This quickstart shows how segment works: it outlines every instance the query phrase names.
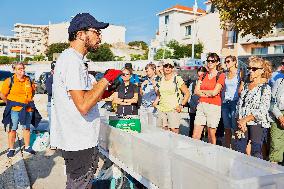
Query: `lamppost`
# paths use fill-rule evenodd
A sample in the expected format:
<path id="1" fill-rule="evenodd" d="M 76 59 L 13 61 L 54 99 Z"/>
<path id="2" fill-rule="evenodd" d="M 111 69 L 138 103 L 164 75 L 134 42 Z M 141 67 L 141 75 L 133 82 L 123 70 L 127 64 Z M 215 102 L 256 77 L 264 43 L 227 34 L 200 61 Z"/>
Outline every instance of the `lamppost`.
<path id="1" fill-rule="evenodd" d="M 194 19 L 193 28 L 192 37 L 193 35 L 192 40 L 192 54 L 191 56 L 193 60 L 194 58 L 194 48 L 195 42 L 196 28 L 196 15 L 198 7 L 197 2 L 197 0 L 195 0 L 195 3 L 193 7 Z"/>
<path id="2" fill-rule="evenodd" d="M 19 30 L 20 28 L 19 32 L 19 36 L 20 50 L 20 62 L 22 62 L 22 39 L 21 41 L 22 35 L 22 29 L 20 25 Z"/>
<path id="3" fill-rule="evenodd" d="M 164 61 L 165 53 L 165 52 L 167 48 L 166 44 L 167 40 L 168 28 L 167 24 L 165 27 L 166 27 L 164 31 L 165 31 L 164 39 L 163 46 L 164 46 L 163 53 L 163 59 Z"/>

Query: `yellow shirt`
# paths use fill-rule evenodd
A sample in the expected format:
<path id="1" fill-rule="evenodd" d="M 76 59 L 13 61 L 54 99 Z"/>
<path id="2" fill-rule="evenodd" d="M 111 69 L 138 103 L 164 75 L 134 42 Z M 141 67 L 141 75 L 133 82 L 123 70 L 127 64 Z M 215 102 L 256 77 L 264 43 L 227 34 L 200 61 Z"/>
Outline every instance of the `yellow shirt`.
<path id="1" fill-rule="evenodd" d="M 1 91 L 2 94 L 7 97 L 8 100 L 22 103 L 26 104 L 32 101 L 33 99 L 33 94 L 35 90 L 35 87 L 33 83 L 31 86 L 31 83 L 28 77 L 24 76 L 24 77 L 23 81 L 21 81 L 17 78 L 15 74 L 13 75 L 14 81 L 12 88 L 10 89 L 10 78 L 7 78 L 4 82 Z M 19 106 L 16 106 L 11 109 L 14 111 L 19 111 L 23 108 Z M 32 108 L 27 108 L 28 113 L 29 112 L 32 111 Z"/>
<path id="2" fill-rule="evenodd" d="M 182 97 L 180 90 L 181 87 L 184 83 L 183 79 L 179 76 L 174 76 L 169 80 L 165 80 L 165 79 L 163 76 L 162 78 L 158 85 L 159 85 L 160 100 L 158 105 L 157 107 L 159 111 L 165 112 L 174 111 L 174 109 L 178 106 L 180 102 L 179 101 Z M 174 77 L 176 77 L 176 81 L 178 89 L 179 96 L 179 100 L 178 98 L 176 90 L 176 85 L 174 81 Z"/>

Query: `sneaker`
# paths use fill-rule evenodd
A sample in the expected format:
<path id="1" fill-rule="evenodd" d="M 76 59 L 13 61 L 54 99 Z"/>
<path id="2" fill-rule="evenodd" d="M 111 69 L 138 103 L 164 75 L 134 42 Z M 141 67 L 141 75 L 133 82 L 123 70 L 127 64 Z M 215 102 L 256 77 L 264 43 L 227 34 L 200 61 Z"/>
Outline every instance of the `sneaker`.
<path id="1" fill-rule="evenodd" d="M 33 155 L 37 153 L 29 146 L 28 148 L 24 148 L 23 152 L 27 154 L 33 154 Z"/>
<path id="2" fill-rule="evenodd" d="M 14 156 L 15 154 L 15 150 L 13 149 L 9 149 L 8 154 L 7 152 L 7 157 L 10 158 Z"/>

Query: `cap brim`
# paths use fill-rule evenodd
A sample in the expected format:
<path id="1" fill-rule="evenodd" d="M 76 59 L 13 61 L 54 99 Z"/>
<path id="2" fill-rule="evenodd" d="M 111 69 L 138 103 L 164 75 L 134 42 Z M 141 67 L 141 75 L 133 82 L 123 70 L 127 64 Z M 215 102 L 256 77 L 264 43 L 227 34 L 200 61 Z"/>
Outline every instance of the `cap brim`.
<path id="1" fill-rule="evenodd" d="M 99 22 L 97 22 L 94 26 L 95 29 L 104 29 L 108 27 L 109 25 L 109 23 Z"/>

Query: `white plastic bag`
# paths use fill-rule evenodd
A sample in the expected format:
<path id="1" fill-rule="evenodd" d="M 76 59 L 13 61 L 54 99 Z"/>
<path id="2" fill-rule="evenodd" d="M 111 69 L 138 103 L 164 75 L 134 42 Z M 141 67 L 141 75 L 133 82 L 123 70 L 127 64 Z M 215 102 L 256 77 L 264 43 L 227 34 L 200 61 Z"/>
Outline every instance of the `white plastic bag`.
<path id="1" fill-rule="evenodd" d="M 47 149 L 49 147 L 50 143 L 50 137 L 48 132 L 38 132 L 40 133 L 33 132 L 31 135 L 31 146 L 33 150 L 38 151 L 43 151 Z"/>

